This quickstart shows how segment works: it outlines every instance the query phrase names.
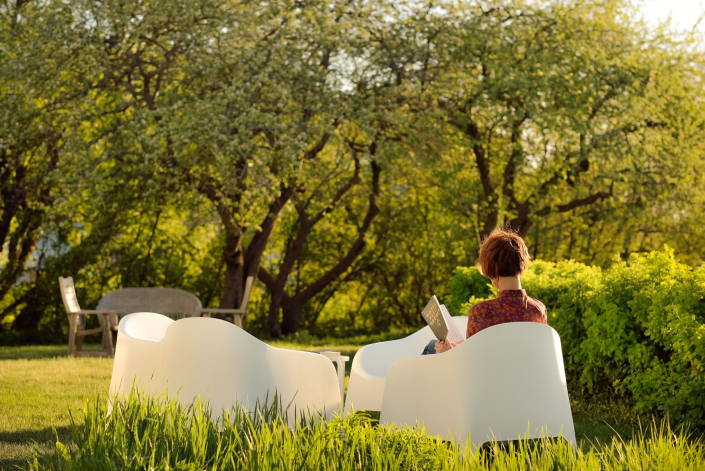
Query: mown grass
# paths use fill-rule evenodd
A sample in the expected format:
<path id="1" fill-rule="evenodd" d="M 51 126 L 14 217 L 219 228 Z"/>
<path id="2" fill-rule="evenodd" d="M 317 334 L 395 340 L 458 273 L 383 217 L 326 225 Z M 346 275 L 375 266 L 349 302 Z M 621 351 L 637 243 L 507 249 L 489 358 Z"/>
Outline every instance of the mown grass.
<path id="1" fill-rule="evenodd" d="M 32 455 L 34 446 L 50 451 L 54 437 L 53 428 L 63 441 L 69 437 L 69 410 L 76 412 L 83 408 L 85 398 L 107 393 L 113 361 L 105 358 L 67 358 L 65 347 L 0 347 L 0 468 L 5 469 L 24 464 Z"/>
<path id="2" fill-rule="evenodd" d="M 699 440 L 691 440 L 685 432 L 674 433 L 667 425 L 652 424 L 647 433 L 639 432 L 633 440 L 625 441 L 615 437 L 610 443 L 598 443 L 585 452 L 561 440 L 517 441 L 504 447 L 496 443 L 474 451 L 469 441 L 461 443 L 447 442 L 425 435 L 424 430 L 396 429 L 379 425 L 363 415 L 326 420 L 318 418 L 301 418 L 293 429 L 288 427 L 286 415 L 277 407 L 266 407 L 257 413 L 248 413 L 238 408 L 213 421 L 207 406 L 198 402 L 184 407 L 175 402 L 133 395 L 120 403 L 107 416 L 104 396 L 87 405 L 84 417 L 71 424 L 73 444 L 56 443 L 56 453 L 35 458 L 32 468 L 38 470 L 140 470 L 144 469 L 185 470 L 255 470 L 398 470 L 555 470 L 564 469 L 587 470 L 642 470 L 646 469 L 699 470 L 705 468 L 705 449 Z"/>
<path id="3" fill-rule="evenodd" d="M 93 398 L 107 393 L 112 367 L 112 360 L 103 358 L 67 358 L 65 346 L 28 346 L 24 347 L 0 347 L 0 469 L 12 469 L 18 466 L 26 468 L 27 460 L 32 458 L 34 448 L 43 453 L 53 453 L 55 440 L 54 429 L 62 443 L 71 443 L 69 410 L 80 419 L 86 398 Z M 623 408 L 598 405 L 573 404 L 576 431 L 583 452 L 589 450 L 593 442 L 609 442 L 617 433 L 627 441 L 631 439 L 636 421 Z M 277 347 L 307 350 L 314 350 L 324 348 L 335 348 L 352 357 L 361 346 L 384 338 L 366 338 L 310 340 L 294 338 L 284 342 L 270 342 Z M 352 361 L 347 364 L 348 373 Z"/>

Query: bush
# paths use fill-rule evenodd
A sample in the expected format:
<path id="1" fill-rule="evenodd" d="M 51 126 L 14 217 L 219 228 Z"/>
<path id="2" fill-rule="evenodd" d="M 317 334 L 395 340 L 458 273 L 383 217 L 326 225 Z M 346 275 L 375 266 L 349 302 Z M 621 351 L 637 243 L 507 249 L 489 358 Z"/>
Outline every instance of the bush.
<path id="1" fill-rule="evenodd" d="M 554 327 L 561 337 L 570 391 L 575 396 L 625 400 L 638 414 L 654 413 L 705 428 L 705 277 L 704 268 L 692 269 L 676 261 L 672 250 L 667 249 L 643 255 L 635 254 L 626 261 L 616 260 L 614 265 L 606 271 L 571 261 L 556 263 L 535 261 L 521 281 L 529 295 L 540 300 L 547 306 L 550 325 Z M 470 291 L 469 305 L 479 300 L 472 290 L 476 284 L 467 284 Z M 452 283 L 459 284 L 467 277 L 455 277 Z"/>
<path id="2" fill-rule="evenodd" d="M 466 316 L 468 311 L 466 304 L 470 298 L 484 299 L 491 295 L 491 285 L 488 279 L 481 275 L 476 267 L 458 267 L 454 270 L 450 285 L 450 299 L 446 302 L 446 306 L 452 316 Z"/>

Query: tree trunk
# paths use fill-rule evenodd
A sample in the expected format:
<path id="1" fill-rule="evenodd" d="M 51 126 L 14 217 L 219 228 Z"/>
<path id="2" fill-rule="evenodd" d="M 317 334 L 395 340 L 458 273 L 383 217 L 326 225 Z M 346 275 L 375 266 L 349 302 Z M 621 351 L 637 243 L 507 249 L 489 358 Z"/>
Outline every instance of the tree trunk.
<path id="1" fill-rule="evenodd" d="M 0 271 L 0 302 L 22 274 L 40 235 L 41 228 L 44 222 L 45 211 L 41 205 L 31 203 L 30 193 L 38 189 L 36 200 L 47 207 L 52 204 L 51 184 L 45 180 L 58 164 L 60 150 L 57 145 L 58 137 L 47 144 L 48 159 L 47 166 L 35 181 L 27 181 L 27 168 L 23 165 L 18 166 L 15 170 L 13 179 L 14 183 L 10 185 L 7 181 L 11 173 L 7 169 L 3 169 L 2 187 L 0 191 L 3 200 L 0 206 L 0 247 L 4 247 L 7 253 L 7 261 Z M 23 161 L 23 153 L 14 156 L 18 160 Z"/>
<path id="2" fill-rule="evenodd" d="M 244 231 L 235 225 L 227 208 L 219 205 L 218 209 L 226 234 L 226 242 L 223 252 L 223 259 L 226 267 L 222 295 L 219 308 L 226 309 L 234 309 L 239 308 L 242 302 L 247 278 L 251 275 L 257 279 L 261 258 L 281 212 L 293 193 L 293 187 L 282 184 L 279 195 L 269 206 L 267 214 L 259 226 L 259 231 L 254 234 L 246 249 L 242 246 Z M 247 316 L 242 316 L 242 326 L 246 325 Z M 217 318 L 224 318 L 224 315 L 216 315 Z"/>
<path id="3" fill-rule="evenodd" d="M 233 224 L 226 224 L 226 243 L 223 252 L 223 259 L 226 268 L 225 272 L 223 289 L 220 303 L 220 307 L 224 309 L 233 309 L 240 306 L 238 304 L 241 298 L 243 281 L 244 261 L 244 255 L 242 249 L 242 232 Z M 222 314 L 215 317 L 223 318 Z"/>
<path id="4" fill-rule="evenodd" d="M 281 327 L 282 333 L 285 335 L 295 333 L 299 331 L 300 326 L 303 315 L 304 304 L 298 301 L 294 298 L 287 298 L 282 303 L 283 319 Z"/>
<path id="5" fill-rule="evenodd" d="M 298 332 L 302 318 L 304 305 L 301 301 L 291 297 L 283 289 L 273 294 L 269 309 L 269 317 L 268 322 L 270 334 L 273 338 L 279 338 L 283 335 L 292 334 Z M 284 316 L 281 322 L 279 320 L 280 310 Z"/>
<path id="6" fill-rule="evenodd" d="M 288 296 L 285 292 L 278 302 L 282 308 L 283 319 L 280 332 L 285 334 L 296 333 L 302 321 L 303 308 L 308 301 L 320 293 L 335 281 L 349 269 L 365 247 L 367 234 L 375 217 L 380 212 L 376 202 L 379 195 L 379 177 L 382 169 L 373 159 L 371 163 L 372 171 L 372 190 L 369 197 L 368 208 L 364 219 L 358 230 L 358 235 L 346 254 L 332 267 L 319 278 L 294 296 Z M 276 306 L 276 314 L 274 309 L 270 309 L 270 322 L 274 321 L 275 315 L 278 322 L 279 306 Z M 301 251 L 297 251 L 296 258 L 300 257 Z M 312 226 L 307 226 L 306 230 L 310 232 Z M 281 291 L 284 291 L 284 283 L 281 283 Z"/>
<path id="7" fill-rule="evenodd" d="M 280 338 L 283 334 L 282 326 L 279 319 L 281 305 L 283 299 L 286 294 L 283 290 L 284 289 L 274 292 L 270 288 L 271 298 L 269 309 L 268 322 L 268 326 L 270 334 L 273 338 Z"/>
<path id="8" fill-rule="evenodd" d="M 498 212 L 495 204 L 490 203 L 491 206 L 488 213 L 485 216 L 482 228 L 480 232 L 481 238 L 483 239 L 490 234 L 497 224 L 498 218 Z"/>
<path id="9" fill-rule="evenodd" d="M 517 216 L 509 222 L 509 226 L 516 231 L 523 237 L 526 237 L 533 224 L 533 222 L 530 217 L 531 206 L 527 201 L 522 203 L 518 203 L 513 209 L 517 211 Z"/>

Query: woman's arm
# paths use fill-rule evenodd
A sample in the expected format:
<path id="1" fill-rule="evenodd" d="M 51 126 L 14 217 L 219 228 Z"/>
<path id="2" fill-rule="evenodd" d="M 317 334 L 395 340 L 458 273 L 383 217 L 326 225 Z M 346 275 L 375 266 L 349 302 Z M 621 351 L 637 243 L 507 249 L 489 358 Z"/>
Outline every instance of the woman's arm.
<path id="1" fill-rule="evenodd" d="M 463 342 L 449 342 L 447 339 L 443 341 L 437 341 L 435 345 L 435 350 L 437 354 L 445 352 L 453 348 Z"/>
<path id="2" fill-rule="evenodd" d="M 480 304 L 475 304 L 470 310 L 468 314 L 468 322 L 466 330 L 466 339 L 470 337 L 481 330 L 482 328 L 479 321 L 482 316 Z"/>

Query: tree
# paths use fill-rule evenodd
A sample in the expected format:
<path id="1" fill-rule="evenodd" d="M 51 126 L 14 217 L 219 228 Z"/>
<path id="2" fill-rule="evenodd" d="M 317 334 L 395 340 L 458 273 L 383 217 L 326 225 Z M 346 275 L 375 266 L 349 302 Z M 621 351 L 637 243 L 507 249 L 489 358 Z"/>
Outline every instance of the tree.
<path id="1" fill-rule="evenodd" d="M 42 232 L 47 210 L 52 204 L 58 181 L 57 172 L 64 150 L 71 140 L 67 132 L 80 112 L 80 101 L 88 95 L 92 85 L 81 80 L 88 64 L 81 62 L 76 52 L 78 33 L 64 26 L 72 22 L 71 10 L 64 5 L 51 2 L 39 2 L 17 1 L 0 5 L 0 43 L 2 47 L 0 58 L 0 132 L 0 266 L 0 300 L 6 301 L 6 295 L 21 276 Z M 26 299 L 18 298 L 7 302 L 0 313 L 0 320 L 12 309 Z"/>
<path id="2" fill-rule="evenodd" d="M 256 275 L 260 259 L 279 214 L 297 187 L 296 168 L 316 158 L 343 121 L 345 110 L 341 108 L 336 83 L 338 71 L 330 66 L 348 28 L 348 6 L 319 2 L 306 5 L 285 1 L 265 4 L 225 4 L 205 2 L 185 17 L 170 1 L 153 4 L 86 4 L 85 9 L 97 20 L 93 36 L 105 38 L 101 72 L 111 85 L 103 90 L 106 97 L 115 97 L 112 106 L 124 121 L 97 132 L 110 135 L 102 141 L 102 162 L 129 168 L 133 179 L 150 180 L 149 184 L 193 201 L 207 199 L 219 217 L 224 234 L 223 258 L 225 269 L 221 307 L 235 307 L 240 301 L 246 276 Z"/>
<path id="3" fill-rule="evenodd" d="M 567 213 L 611 201 L 623 200 L 622 195 L 641 193 L 643 187 L 658 193 L 668 191 L 672 179 L 685 176 L 681 136 L 686 127 L 682 119 L 700 121 L 699 111 L 681 105 L 684 95 L 694 98 L 701 71 L 689 64 L 695 58 L 683 47 L 678 47 L 668 35 L 650 35 L 645 27 L 629 19 L 630 9 L 622 2 L 584 2 L 575 6 L 557 2 L 545 5 L 510 2 L 483 10 L 478 6 L 468 6 L 448 48 L 456 67 L 450 67 L 434 91 L 453 143 L 463 143 L 455 150 L 469 168 L 471 182 L 463 182 L 462 189 L 450 198 L 461 213 L 469 214 L 477 226 L 478 238 L 504 223 L 531 237 L 533 224 L 557 213 Z"/>
<path id="4" fill-rule="evenodd" d="M 653 31 L 633 20 L 626 1 L 542 2 L 333 2 L 328 0 L 256 2 L 200 0 L 187 6 L 174 0 L 79 2 L 16 2 L 1 6 L 0 105 L 0 242 L 0 321 L 14 330 L 58 336 L 65 327 L 54 276 L 74 273 L 84 302 L 93 303 L 106 291 L 124 286 L 170 285 L 192 290 L 205 302 L 231 308 L 240 304 L 246 276 L 257 276 L 269 293 L 255 289 L 253 326 L 276 336 L 304 329 L 321 332 L 326 325 L 345 333 L 419 324 L 419 310 L 431 292 L 442 296 L 454 266 L 472 263 L 481 239 L 494 225 L 509 224 L 525 236 L 533 256 L 551 260 L 573 258 L 606 266 L 614 255 L 653 249 L 667 242 L 694 264 L 702 258 L 703 227 L 703 64 L 692 37 L 677 38 L 665 27 Z"/>
<path id="5" fill-rule="evenodd" d="M 373 221 L 379 212 L 377 201 L 380 191 L 380 178 L 381 168 L 375 159 L 376 147 L 374 141 L 370 146 L 360 149 L 350 142 L 342 152 L 343 156 L 333 161 L 329 168 L 318 165 L 317 172 L 328 171 L 316 179 L 309 172 L 306 179 L 307 185 L 312 188 L 307 193 L 303 187 L 296 191 L 293 196 L 296 217 L 293 230 L 287 237 L 276 275 L 272 275 L 264 268 L 260 268 L 259 278 L 264 282 L 271 294 L 271 300 L 269 310 L 269 321 L 270 335 L 277 337 L 281 335 L 298 332 L 305 304 L 322 292 L 349 270 L 366 245 L 366 240 Z M 350 206 L 346 205 L 349 220 L 357 230 L 354 238 L 348 249 L 336 254 L 332 265 L 308 284 L 296 283 L 295 294 L 286 293 L 287 282 L 296 269 L 297 280 L 301 280 L 301 266 L 297 268 L 312 232 L 318 223 L 343 204 L 344 200 L 355 186 L 362 182 L 360 151 L 365 151 L 370 168 L 368 204 L 363 216 L 357 216 Z M 345 166 L 348 152 L 352 154 L 352 169 L 347 169 L 351 175 L 345 175 Z M 330 195 L 330 199 L 321 205 L 320 195 Z M 280 307 L 283 312 L 283 320 L 280 327 L 279 315 Z"/>
<path id="6" fill-rule="evenodd" d="M 260 269 L 260 277 L 272 295 L 268 315 L 270 335 L 276 336 L 297 332 L 302 322 L 312 323 L 342 283 L 350 282 L 361 273 L 356 265 L 372 234 L 372 224 L 378 214 L 384 168 L 396 166 L 399 159 L 412 152 L 418 129 L 414 129 L 417 113 L 425 113 L 418 104 L 419 89 L 423 89 L 438 71 L 427 48 L 440 29 L 440 17 L 429 7 L 421 9 L 411 4 L 382 1 L 357 5 L 356 30 L 347 36 L 347 45 L 340 55 L 348 64 L 344 82 L 348 87 L 339 91 L 346 104 L 345 124 L 328 143 L 327 152 L 301 172 L 298 180 L 306 183 L 293 191 L 292 202 L 294 208 L 280 237 L 280 243 L 272 248 L 270 255 L 276 255 L 268 270 Z M 356 195 L 354 190 L 363 180 L 364 167 L 369 167 L 366 193 Z M 304 307 L 317 297 L 316 307 L 309 309 L 309 319 L 304 319 Z M 279 327 L 280 307 L 283 321 Z"/>

